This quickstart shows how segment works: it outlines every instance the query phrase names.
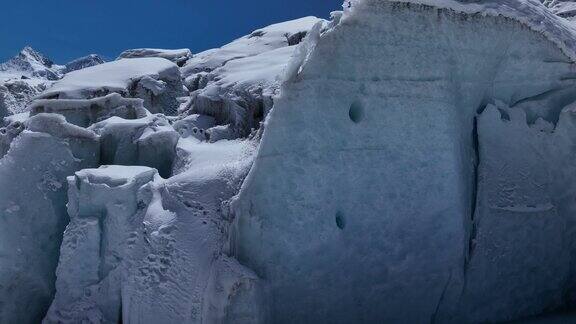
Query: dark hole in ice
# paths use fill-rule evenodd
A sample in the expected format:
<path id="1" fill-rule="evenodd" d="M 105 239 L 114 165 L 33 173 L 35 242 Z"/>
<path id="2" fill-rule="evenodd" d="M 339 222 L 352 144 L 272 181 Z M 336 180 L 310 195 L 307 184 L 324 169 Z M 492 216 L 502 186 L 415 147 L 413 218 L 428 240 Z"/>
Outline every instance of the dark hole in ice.
<path id="1" fill-rule="evenodd" d="M 337 227 L 342 230 L 345 228 L 346 224 L 344 216 L 342 212 L 337 212 L 335 216 L 335 219 Z"/>
<path id="2" fill-rule="evenodd" d="M 363 107 L 360 102 L 355 101 L 350 107 L 349 112 L 349 117 L 354 123 L 358 123 L 363 119 L 364 115 L 364 111 Z"/>

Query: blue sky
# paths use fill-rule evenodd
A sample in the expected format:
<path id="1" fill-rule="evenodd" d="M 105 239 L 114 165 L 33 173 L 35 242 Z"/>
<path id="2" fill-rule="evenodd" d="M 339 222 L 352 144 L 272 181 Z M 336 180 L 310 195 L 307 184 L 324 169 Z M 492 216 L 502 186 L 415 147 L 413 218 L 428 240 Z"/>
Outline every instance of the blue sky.
<path id="1" fill-rule="evenodd" d="M 123 49 L 143 47 L 172 48 L 189 48 L 194 52 L 220 46 L 253 30 L 273 23 L 310 15 L 328 18 L 330 11 L 341 9 L 342 0 L 29 0 L 27 1 L 8 1 L 2 4 L 2 11 L 0 15 L 0 62 L 10 58 L 26 45 L 30 45 L 59 63 L 64 63 L 74 58 L 93 53 L 100 54 L 109 59 L 114 59 Z"/>

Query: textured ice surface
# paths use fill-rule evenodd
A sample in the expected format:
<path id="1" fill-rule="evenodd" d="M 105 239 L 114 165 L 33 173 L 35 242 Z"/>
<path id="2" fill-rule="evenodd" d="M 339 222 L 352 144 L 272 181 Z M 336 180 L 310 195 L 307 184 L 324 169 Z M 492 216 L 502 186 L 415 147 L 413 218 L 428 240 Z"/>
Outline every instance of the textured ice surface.
<path id="1" fill-rule="evenodd" d="M 571 162 L 576 154 L 574 150 L 575 118 L 574 111 L 563 110 L 556 129 L 541 120 L 531 125 L 527 124 L 526 113 L 521 109 L 490 105 L 478 118 L 478 132 L 480 164 L 478 174 L 478 191 L 470 262 L 467 269 L 466 286 L 461 300 L 469 321 L 482 322 L 519 318 L 558 308 L 575 296 L 575 273 L 571 266 L 571 259 L 575 256 L 574 233 L 576 203 L 573 198 L 576 193 L 576 169 Z"/>
<path id="2" fill-rule="evenodd" d="M 132 120 L 117 117 L 113 117 L 93 125 L 90 129 L 100 135 L 102 144 L 101 151 L 101 164 L 106 165 L 136 165 L 152 167 L 157 169 L 162 177 L 170 177 L 175 154 L 175 150 L 179 135 L 170 125 L 165 116 L 161 115 L 150 115 L 146 117 Z"/>
<path id="3" fill-rule="evenodd" d="M 115 92 L 124 96 L 144 99 L 144 106 L 153 113 L 160 112 L 174 115 L 179 105 L 176 98 L 182 94 L 182 84 L 178 67 L 168 60 L 161 58 L 136 58 L 134 59 L 123 59 L 94 66 L 66 74 L 63 79 L 57 82 L 48 90 L 41 94 L 39 98 L 52 99 L 90 99 L 103 96 Z"/>
<path id="4" fill-rule="evenodd" d="M 94 133 L 66 123 L 61 116 L 42 114 L 30 119 L 26 124 L 26 129 L 13 139 L 9 151 L 0 161 L 0 265 L 0 323 L 39 323 L 49 306 L 54 292 L 55 272 L 63 230 L 68 222 L 68 216 L 66 212 L 66 176 L 78 170 L 98 165 L 99 141 Z"/>
<path id="5" fill-rule="evenodd" d="M 61 74 L 61 66 L 56 65 L 50 60 L 30 47 L 25 47 L 18 55 L 7 62 L 0 64 L 0 117 L 15 113 L 25 111 L 27 104 L 37 95 L 43 91 L 52 84 L 53 80 L 60 78 Z"/>
<path id="6" fill-rule="evenodd" d="M 220 125 L 230 125 L 230 131 L 224 138 L 236 138 L 248 135 L 252 128 L 258 128 L 260 122 L 272 107 L 273 103 L 273 96 L 278 93 L 279 78 L 290 59 L 297 45 L 314 25 L 318 23 L 326 25 L 327 21 L 313 17 L 306 17 L 300 19 L 272 25 L 255 31 L 220 48 L 206 51 L 195 55 L 182 69 L 185 84 L 189 90 L 193 91 L 191 101 L 182 109 L 189 113 L 210 115 L 216 118 L 216 122 Z"/>
<path id="7" fill-rule="evenodd" d="M 180 140 L 188 142 L 179 144 L 180 149 L 189 151 L 188 170 L 161 183 L 157 183 L 142 195 L 147 198 L 148 207 L 144 222 L 145 227 L 138 239 L 137 247 L 133 255 L 134 265 L 131 275 L 122 288 L 126 295 L 123 301 L 124 323 L 219 323 L 230 316 L 228 323 L 257 323 L 260 303 L 254 301 L 259 295 L 258 278 L 229 257 L 227 240 L 229 223 L 227 201 L 234 196 L 250 166 L 254 149 L 253 144 L 247 141 L 219 142 L 214 144 L 202 143 L 192 138 Z"/>
<path id="8" fill-rule="evenodd" d="M 6 117 L 0 135 L 0 220 L 0 307 L 0 322 L 38 323 L 52 303 L 44 322 L 167 323 L 466 323 L 514 320 L 576 304 L 576 205 L 575 128 L 574 35 L 571 23 L 553 14 L 537 1 L 363 0 L 345 2 L 344 11 L 332 13 L 332 23 L 311 17 L 266 27 L 223 47 L 191 56 L 188 50 L 137 49 L 124 52 L 120 60 L 71 73 L 32 105 L 31 113 Z M 252 164 L 261 135 L 261 150 L 240 195 L 236 196 Z M 274 103 L 275 108 L 262 129 L 253 133 Z M 180 107 L 179 117 L 148 113 L 144 108 L 172 115 Z M 71 221 L 59 246 L 67 219 L 66 202 Z M 181 77 L 192 95 L 184 98 Z M 57 259 L 56 299 L 52 300 Z"/>
<path id="9" fill-rule="evenodd" d="M 196 114 L 193 114 L 174 122 L 173 126 L 175 130 L 177 130 L 182 137 L 187 138 L 185 137 L 193 136 L 201 140 L 206 140 L 207 138 L 206 130 L 214 126 L 215 124 L 215 119 L 209 116 Z"/>
<path id="10" fill-rule="evenodd" d="M 569 20 L 573 20 L 573 18 L 576 14 L 576 3 L 572 0 L 540 0 L 543 4 L 549 8 L 552 12 L 561 17 L 563 17 Z"/>
<path id="11" fill-rule="evenodd" d="M 112 93 L 106 96 L 89 99 L 45 99 L 35 100 L 29 107 L 31 117 L 40 113 L 56 113 L 64 116 L 68 122 L 83 127 L 87 127 L 95 123 L 113 116 L 117 116 L 127 119 L 134 119 L 144 117 L 148 114 L 147 110 L 144 108 L 142 99 L 124 98 L 118 93 Z"/>
<path id="12" fill-rule="evenodd" d="M 157 172 L 152 168 L 129 166 L 105 166 L 98 169 L 85 169 L 68 178 L 68 212 L 71 219 L 64 234 L 57 274 L 56 296 L 43 323 L 119 323 L 122 318 L 122 309 L 123 285 L 129 273 L 130 255 L 137 241 L 137 235 L 141 230 L 144 205 L 138 198 L 140 188 L 153 181 Z"/>
<path id="13" fill-rule="evenodd" d="M 307 62 L 300 69 L 296 63 L 268 121 L 257 159 L 235 207 L 238 219 L 238 258 L 262 278 L 267 290 L 268 323 L 429 322 L 507 320 L 559 305 L 558 294 L 567 272 L 565 252 L 569 247 L 567 240 L 557 238 L 564 221 L 552 211 L 546 197 L 526 198 L 526 205 L 513 205 L 534 218 L 520 231 L 509 231 L 509 238 L 496 223 L 484 222 L 488 242 L 501 242 L 500 250 L 483 245 L 480 226 L 476 234 L 471 230 L 477 195 L 481 205 L 484 193 L 476 191 L 476 167 L 479 160 L 482 176 L 484 147 L 477 151 L 477 133 L 482 146 L 482 132 L 492 126 L 475 125 L 476 113 L 490 103 L 500 102 L 526 114 L 531 124 L 539 117 L 556 124 L 562 108 L 575 100 L 572 62 L 565 54 L 569 50 L 557 41 L 569 33 L 571 27 L 555 23 L 562 18 L 540 13 L 545 7 L 530 1 L 488 1 L 466 5 L 452 1 L 425 1 L 425 5 L 410 1 L 354 1 L 337 26 L 322 35 L 310 54 L 295 56 Z M 528 179 L 517 186 L 538 185 L 546 171 L 528 166 Z M 517 148 L 510 159 L 532 159 L 538 150 L 518 156 L 524 150 Z M 514 218 L 501 219 L 502 226 L 511 226 Z M 469 287 L 483 287 L 468 298 Z M 476 248 L 468 249 L 474 234 L 477 240 Z M 511 136 L 494 134 L 502 142 Z M 541 226 L 537 236 L 529 230 Z M 544 241 L 535 252 L 532 247 Z M 427 5 L 437 3 L 440 8 Z"/>
<path id="14" fill-rule="evenodd" d="M 152 57 L 158 57 L 167 59 L 175 63 L 179 66 L 183 66 L 189 59 L 193 57 L 192 52 L 188 49 L 159 49 L 143 48 L 141 49 L 133 49 L 127 50 L 120 54 L 119 58 L 129 58 Z"/>

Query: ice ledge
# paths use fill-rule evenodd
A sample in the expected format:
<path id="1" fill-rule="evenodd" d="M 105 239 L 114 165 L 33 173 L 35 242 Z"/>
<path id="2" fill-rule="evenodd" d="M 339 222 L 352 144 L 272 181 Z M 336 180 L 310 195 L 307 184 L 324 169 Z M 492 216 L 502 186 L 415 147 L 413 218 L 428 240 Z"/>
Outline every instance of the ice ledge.
<path id="1" fill-rule="evenodd" d="M 84 169 L 76 173 L 76 178 L 91 184 L 102 184 L 111 187 L 117 187 L 132 183 L 141 178 L 151 178 L 151 175 L 155 174 L 156 170 L 148 167 L 140 166 L 128 166 L 110 165 L 108 166 L 102 166 L 96 169 Z M 74 177 L 70 177 L 69 180 L 73 180 Z"/>
<path id="2" fill-rule="evenodd" d="M 344 13 L 342 21 L 354 18 L 354 14 L 357 10 L 388 2 L 419 5 L 434 7 L 440 9 L 449 9 L 459 13 L 472 14 L 478 14 L 486 16 L 501 16 L 515 20 L 525 25 L 532 30 L 542 34 L 555 44 L 571 59 L 576 61 L 576 28 L 567 20 L 556 15 L 548 9 L 537 0 L 482 0 L 474 2 L 463 0 L 460 1 L 452 0 L 350 0 L 344 2 Z"/>

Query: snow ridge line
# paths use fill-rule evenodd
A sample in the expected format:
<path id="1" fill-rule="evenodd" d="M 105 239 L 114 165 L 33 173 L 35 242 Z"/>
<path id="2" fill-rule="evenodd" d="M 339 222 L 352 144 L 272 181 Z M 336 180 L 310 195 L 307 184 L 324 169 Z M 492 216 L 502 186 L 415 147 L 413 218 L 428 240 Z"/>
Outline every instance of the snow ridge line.
<path id="1" fill-rule="evenodd" d="M 347 0 L 344 4 L 344 21 L 353 15 L 355 11 L 368 3 L 375 3 L 390 2 L 419 5 L 431 7 L 439 9 L 447 9 L 459 13 L 470 14 L 480 14 L 484 16 L 491 16 L 496 17 L 500 16 L 514 20 L 524 25 L 530 29 L 543 35 L 549 40 L 558 46 L 562 52 L 572 60 L 576 62 L 576 27 L 567 20 L 554 14 L 537 0 L 487 0 L 474 3 L 466 3 L 453 0 Z"/>

